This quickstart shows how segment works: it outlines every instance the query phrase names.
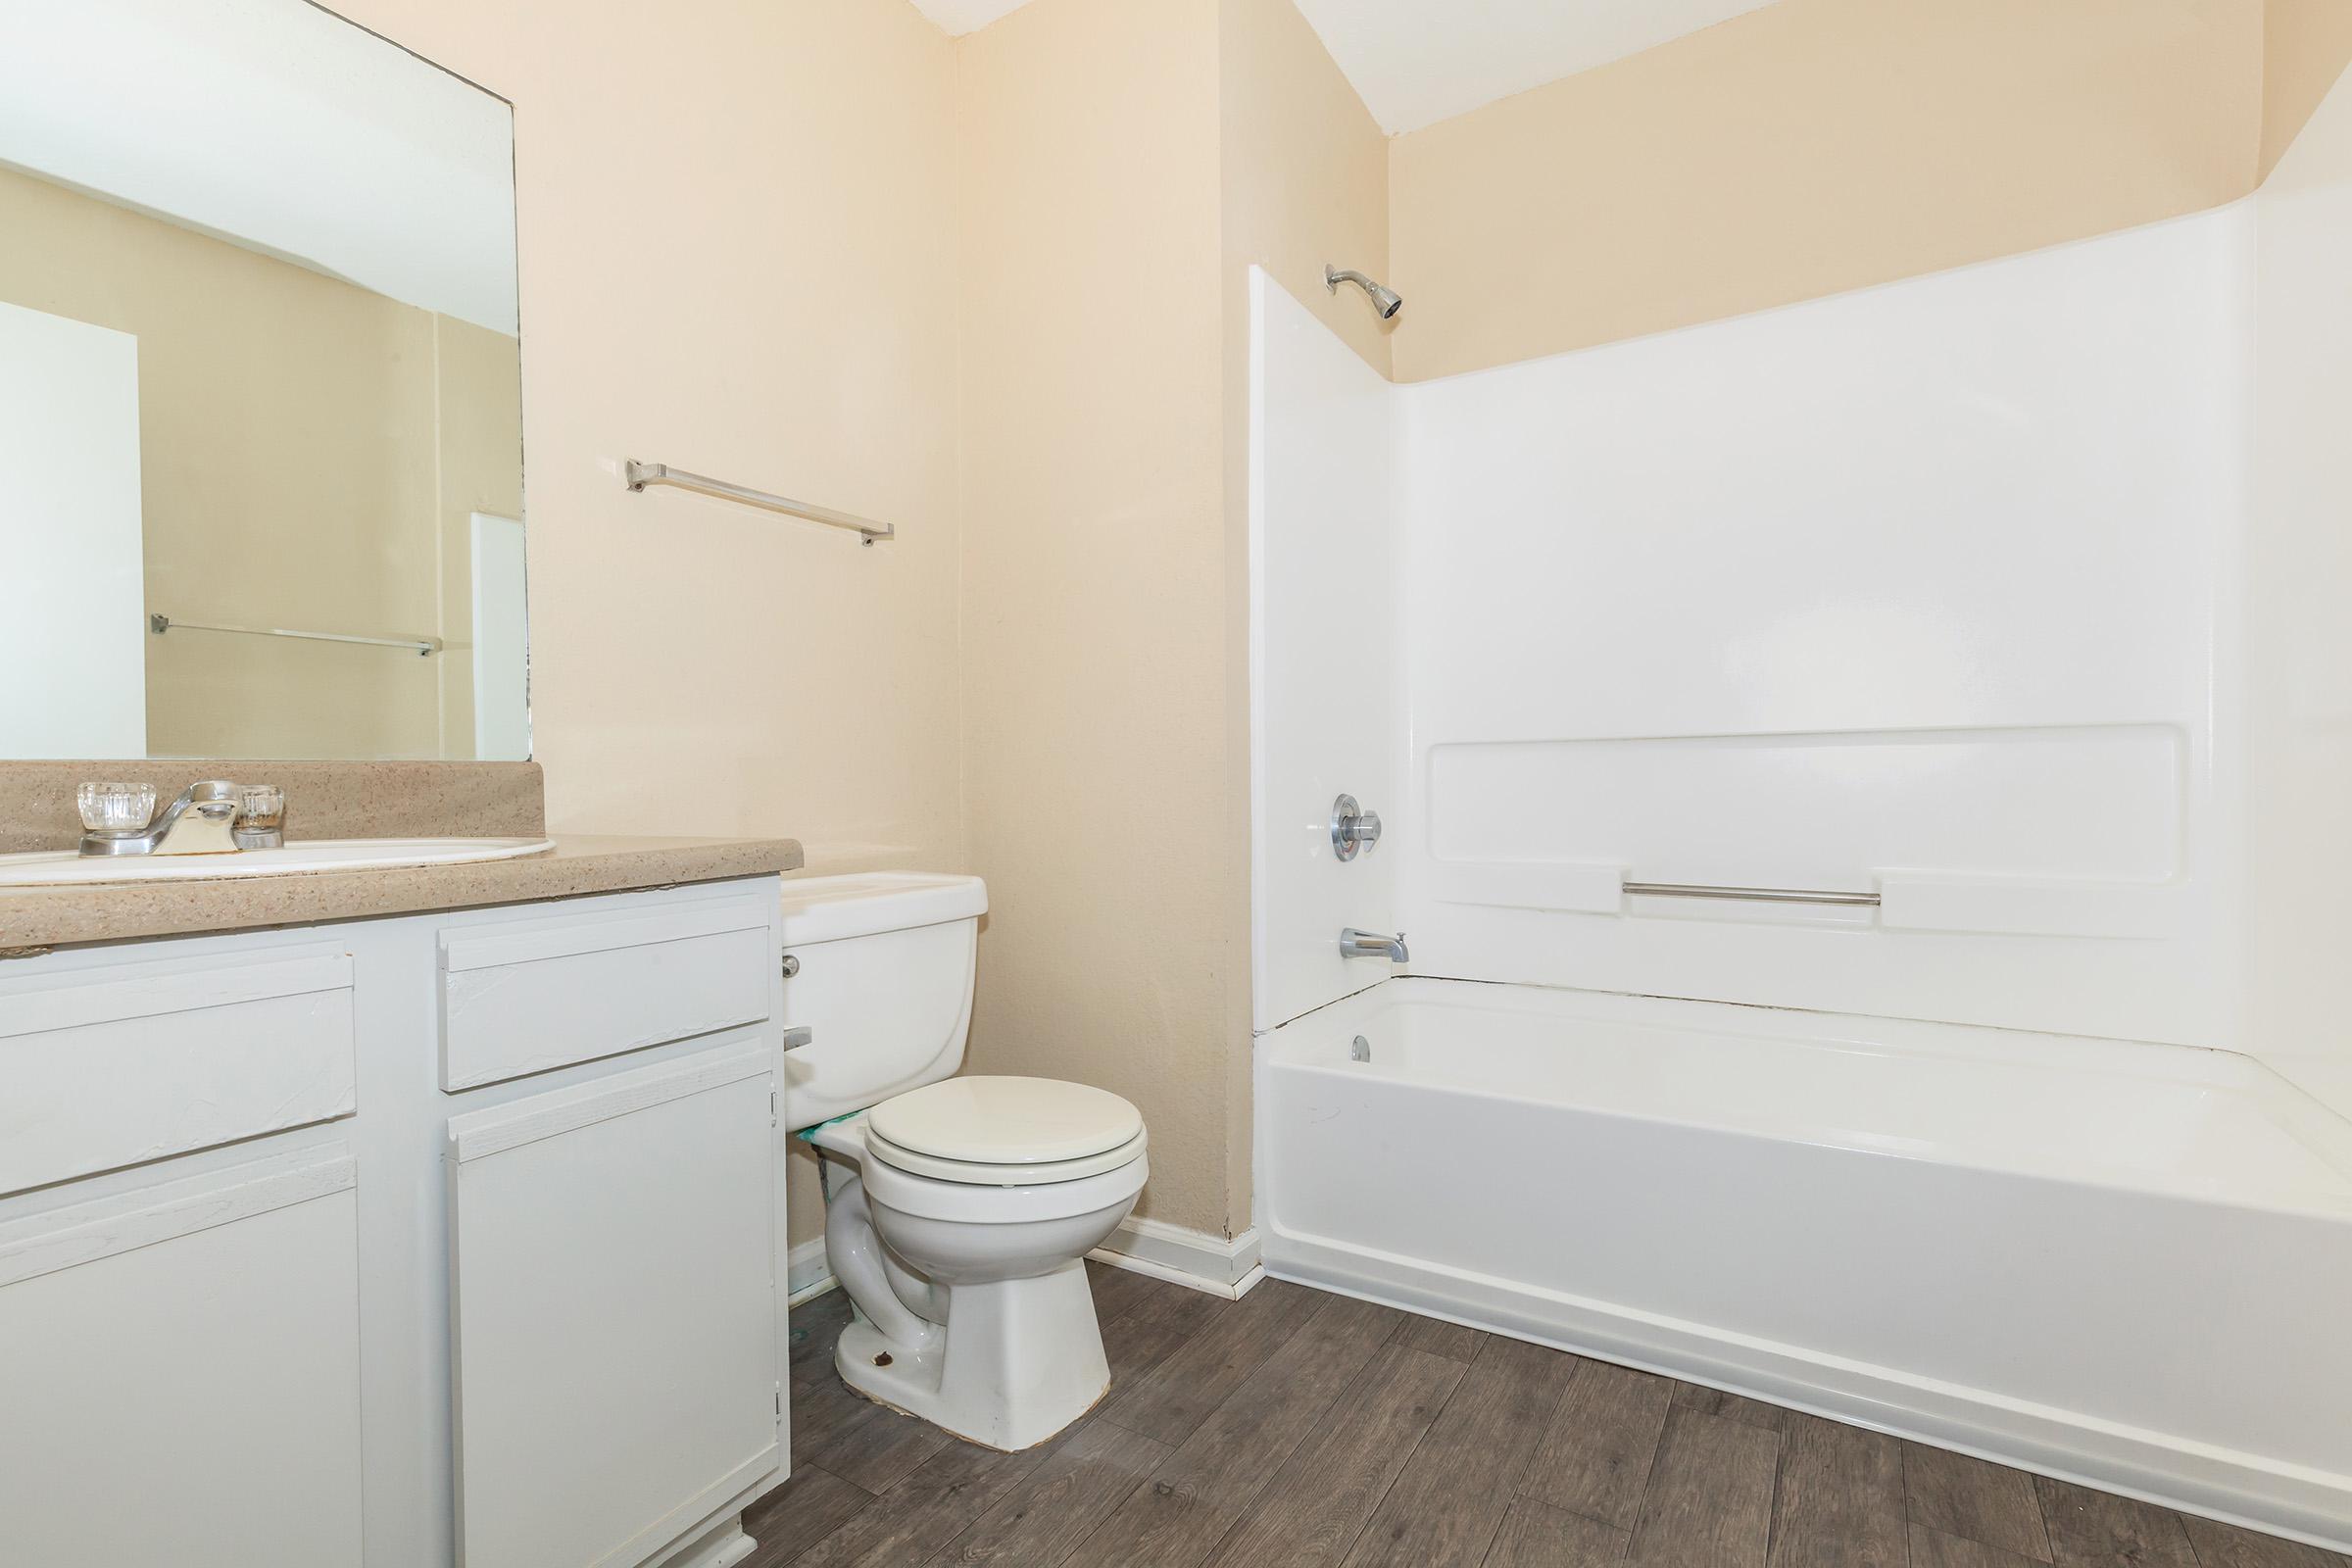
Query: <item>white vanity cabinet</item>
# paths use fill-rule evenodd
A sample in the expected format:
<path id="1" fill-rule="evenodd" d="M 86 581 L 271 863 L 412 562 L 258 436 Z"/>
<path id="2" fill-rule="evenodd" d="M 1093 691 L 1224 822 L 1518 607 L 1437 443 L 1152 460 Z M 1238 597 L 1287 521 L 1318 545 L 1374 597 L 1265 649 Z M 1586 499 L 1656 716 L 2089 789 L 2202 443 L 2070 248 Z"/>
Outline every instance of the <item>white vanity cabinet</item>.
<path id="1" fill-rule="evenodd" d="M 274 1561 L 361 1563 L 360 1274 L 355 1157 L 335 1126 L 353 1114 L 356 1092 L 354 963 L 342 948 L 308 937 L 259 949 L 156 943 L 0 965 L 0 1561 L 37 1563 L 138 1557 L 221 1568 Z"/>
<path id="2" fill-rule="evenodd" d="M 460 1543 L 465 1562 L 526 1566 L 640 1562 L 778 1467 L 781 1408 L 772 1188 L 775 1068 L 763 1041 L 752 1041 L 460 1117 L 451 1126 Z"/>
<path id="3" fill-rule="evenodd" d="M 220 1567 L 717 1568 L 749 1550 L 734 1518 L 785 1466 L 780 1270 L 785 1136 L 774 1110 L 781 1064 L 777 881 L 765 876 L 542 904 L 100 946 L 0 962 L 0 1562 L 142 1561 Z"/>
<path id="4" fill-rule="evenodd" d="M 258 1563 L 362 1564 L 359 1259 L 353 1161 L 346 1148 L 330 1142 L 113 1193 L 0 1226 L 0 1561 L 23 1564 L 114 1561 L 168 1562 L 192 1568 L 245 1568 Z"/>

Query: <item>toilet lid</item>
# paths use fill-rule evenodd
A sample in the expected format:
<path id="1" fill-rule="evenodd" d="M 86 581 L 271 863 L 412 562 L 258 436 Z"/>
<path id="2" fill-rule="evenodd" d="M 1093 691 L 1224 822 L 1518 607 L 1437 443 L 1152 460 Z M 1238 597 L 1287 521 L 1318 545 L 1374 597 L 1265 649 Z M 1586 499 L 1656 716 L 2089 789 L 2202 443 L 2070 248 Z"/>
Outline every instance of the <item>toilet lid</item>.
<path id="1" fill-rule="evenodd" d="M 1029 1165 L 1080 1159 L 1130 1144 L 1144 1131 L 1140 1112 L 1123 1098 L 1089 1086 L 1042 1078 L 974 1076 L 948 1079 L 909 1091 L 874 1106 L 868 1113 L 869 1129 L 900 1149 L 952 1161 L 981 1165 Z"/>

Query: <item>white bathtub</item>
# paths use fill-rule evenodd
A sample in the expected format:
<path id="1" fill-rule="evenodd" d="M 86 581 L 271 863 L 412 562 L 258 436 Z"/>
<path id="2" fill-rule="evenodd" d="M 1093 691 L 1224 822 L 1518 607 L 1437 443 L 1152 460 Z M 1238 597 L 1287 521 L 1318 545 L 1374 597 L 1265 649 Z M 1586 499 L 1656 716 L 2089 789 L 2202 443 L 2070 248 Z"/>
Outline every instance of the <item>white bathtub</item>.
<path id="1" fill-rule="evenodd" d="M 2331 1544 L 2352 1544 L 2352 1128 L 2247 1057 L 2188 1049 L 1478 983 L 1391 980 L 1260 1037 L 1256 1069 L 1260 1225 L 1267 1271 Z"/>

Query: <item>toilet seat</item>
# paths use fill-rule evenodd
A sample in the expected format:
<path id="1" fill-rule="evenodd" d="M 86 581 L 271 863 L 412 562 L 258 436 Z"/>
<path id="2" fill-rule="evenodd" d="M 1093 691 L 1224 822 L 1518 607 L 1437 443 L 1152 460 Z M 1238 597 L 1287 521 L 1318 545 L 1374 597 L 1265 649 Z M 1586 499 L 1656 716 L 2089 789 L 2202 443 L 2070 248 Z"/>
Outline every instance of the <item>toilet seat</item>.
<path id="1" fill-rule="evenodd" d="M 1094 1087 L 1052 1079 L 1012 1076 L 972 1076 L 946 1079 L 908 1091 L 871 1107 L 865 1116 L 870 1145 L 889 1162 L 915 1173 L 989 1171 L 994 1175 L 940 1175 L 940 1179 L 1014 1185 L 1072 1178 L 1124 1163 L 1140 1151 L 1145 1128 L 1139 1110 L 1121 1097 Z M 1100 1162 L 1125 1151 L 1125 1157 Z M 1092 1162 L 1088 1171 L 1073 1167 Z"/>
<path id="2" fill-rule="evenodd" d="M 810 1130 L 816 1146 L 853 1162 L 873 1200 L 889 1208 L 926 1219 L 982 1226 L 1043 1222 L 1093 1212 L 1110 1204 L 1132 1200 L 1149 1177 L 1149 1159 L 1140 1137 L 1117 1149 L 1118 1164 L 1097 1156 L 1084 1161 L 1099 1168 L 1080 1177 L 1060 1174 L 1069 1161 L 1026 1170 L 1053 1169 L 1059 1179 L 1042 1180 L 1020 1174 L 1024 1167 L 975 1166 L 972 1180 L 941 1179 L 902 1169 L 885 1157 L 870 1124 L 870 1113 L 860 1113 Z"/>
<path id="3" fill-rule="evenodd" d="M 865 1148 L 876 1159 L 905 1173 L 940 1181 L 998 1187 L 1037 1186 L 1076 1180 L 1120 1168 L 1143 1154 L 1148 1140 L 1140 1130 L 1132 1140 L 1104 1152 L 1075 1159 L 1027 1164 L 1009 1164 L 953 1160 L 908 1150 L 882 1136 L 869 1125 L 866 1131 Z"/>

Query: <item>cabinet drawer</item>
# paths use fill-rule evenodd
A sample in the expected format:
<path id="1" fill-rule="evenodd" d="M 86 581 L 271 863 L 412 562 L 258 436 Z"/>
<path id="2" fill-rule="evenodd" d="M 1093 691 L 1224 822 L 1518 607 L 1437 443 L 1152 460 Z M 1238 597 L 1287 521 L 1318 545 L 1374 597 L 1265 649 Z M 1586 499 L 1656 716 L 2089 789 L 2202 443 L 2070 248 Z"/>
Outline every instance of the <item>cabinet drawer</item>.
<path id="1" fill-rule="evenodd" d="M 698 903 L 450 928 L 440 938 L 442 1088 L 454 1092 L 763 1020 L 769 1015 L 773 968 L 772 899 L 747 895 Z"/>
<path id="2" fill-rule="evenodd" d="M 340 950 L 179 957 L 0 979 L 0 1195 L 351 1114 L 356 1104 L 352 962 Z"/>

